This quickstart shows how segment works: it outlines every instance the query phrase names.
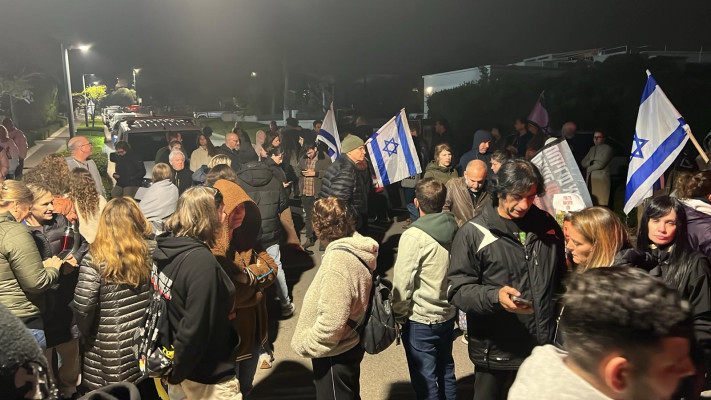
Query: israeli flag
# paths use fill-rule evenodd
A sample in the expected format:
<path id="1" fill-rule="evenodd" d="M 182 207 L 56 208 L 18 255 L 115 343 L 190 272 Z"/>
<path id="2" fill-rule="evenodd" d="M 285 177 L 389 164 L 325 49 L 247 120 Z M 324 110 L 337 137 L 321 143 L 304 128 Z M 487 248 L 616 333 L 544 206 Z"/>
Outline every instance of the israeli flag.
<path id="1" fill-rule="evenodd" d="M 329 110 L 324 118 L 320 131 L 318 133 L 316 140 L 325 143 L 328 147 L 328 154 L 333 162 L 340 157 L 340 153 L 341 143 L 338 132 L 333 107 L 333 103 L 331 103 Z"/>
<path id="2" fill-rule="evenodd" d="M 373 134 L 366 144 L 380 186 L 386 186 L 421 172 L 421 168 L 415 147 L 412 139 L 404 108 L 399 113 Z"/>
<path id="3" fill-rule="evenodd" d="M 626 187 L 624 211 L 626 214 L 643 202 L 644 199 L 652 196 L 654 182 L 666 171 L 683 149 L 689 137 L 687 133 L 689 127 L 683 118 L 672 104 L 647 69 L 648 79 L 642 95 L 631 154 Z"/>

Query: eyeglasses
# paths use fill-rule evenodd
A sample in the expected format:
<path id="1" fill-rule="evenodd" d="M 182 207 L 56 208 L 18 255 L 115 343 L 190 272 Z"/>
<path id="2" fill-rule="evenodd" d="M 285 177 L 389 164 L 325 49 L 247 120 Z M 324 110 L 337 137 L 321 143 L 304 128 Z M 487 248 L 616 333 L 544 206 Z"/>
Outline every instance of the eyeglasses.
<path id="1" fill-rule="evenodd" d="M 215 202 L 217 208 L 221 207 L 220 206 L 223 202 L 223 196 L 219 189 L 213 187 L 210 189 L 214 190 L 214 194 L 213 195 Z"/>
<path id="2" fill-rule="evenodd" d="M 90 143 L 81 144 L 83 145 L 79 146 L 81 148 L 87 146 L 92 146 L 92 143 L 88 142 Z"/>

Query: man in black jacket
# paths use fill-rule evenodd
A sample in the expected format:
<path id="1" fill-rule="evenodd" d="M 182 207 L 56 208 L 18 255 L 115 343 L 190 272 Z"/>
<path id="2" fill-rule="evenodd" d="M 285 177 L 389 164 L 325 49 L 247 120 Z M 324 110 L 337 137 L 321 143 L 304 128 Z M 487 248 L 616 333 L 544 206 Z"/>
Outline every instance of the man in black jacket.
<path id="1" fill-rule="evenodd" d="M 366 183 L 362 177 L 362 172 L 367 166 L 365 159 L 366 154 L 363 140 L 357 136 L 350 134 L 344 138 L 341 147 L 341 157 L 332 164 L 326 171 L 323 177 L 322 186 L 319 198 L 333 196 L 346 202 L 357 219 L 356 226 L 357 230 L 362 233 L 367 225 L 368 219 L 367 188 Z"/>
<path id="2" fill-rule="evenodd" d="M 557 311 L 555 294 L 560 288 L 560 282 L 565 271 L 563 234 L 554 218 L 534 205 L 534 198 L 544 193 L 544 181 L 538 169 L 526 159 L 506 162 L 498 172 L 499 183 L 490 191 L 494 197 L 494 207 L 485 207 L 482 212 L 460 228 L 452 245 L 449 274 L 450 286 L 448 297 L 450 302 L 467 314 L 470 358 L 475 365 L 475 399 L 505 399 L 519 367 L 535 346 L 552 343 L 555 332 Z"/>
<path id="3" fill-rule="evenodd" d="M 231 167 L 235 172 L 239 171 L 240 167 L 239 151 L 240 145 L 239 138 L 236 133 L 230 132 L 225 135 L 225 143 L 220 146 L 216 148 L 216 153 L 226 155 L 231 161 Z"/>
<path id="4" fill-rule="evenodd" d="M 179 150 L 173 150 L 169 155 L 169 161 L 171 168 L 171 182 L 178 188 L 179 194 L 182 194 L 184 191 L 192 186 L 192 174 L 194 173 L 185 167 L 185 155 Z"/>

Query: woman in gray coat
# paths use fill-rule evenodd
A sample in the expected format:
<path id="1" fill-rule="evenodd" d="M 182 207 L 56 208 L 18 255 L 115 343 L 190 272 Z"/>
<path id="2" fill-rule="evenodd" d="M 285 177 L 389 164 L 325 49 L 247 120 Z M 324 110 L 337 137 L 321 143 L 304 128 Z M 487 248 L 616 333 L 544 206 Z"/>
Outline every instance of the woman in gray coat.
<path id="1" fill-rule="evenodd" d="M 155 248 L 155 241 L 147 238 L 151 233 L 151 225 L 140 211 L 135 201 L 125 196 L 110 201 L 100 217 L 96 239 L 81 263 L 73 304 L 78 326 L 83 338 L 84 360 L 83 364 L 81 390 L 88 391 L 122 381 L 133 382 L 141 376 L 132 348 L 133 334 L 140 323 L 150 300 L 150 278 L 152 253 Z"/>

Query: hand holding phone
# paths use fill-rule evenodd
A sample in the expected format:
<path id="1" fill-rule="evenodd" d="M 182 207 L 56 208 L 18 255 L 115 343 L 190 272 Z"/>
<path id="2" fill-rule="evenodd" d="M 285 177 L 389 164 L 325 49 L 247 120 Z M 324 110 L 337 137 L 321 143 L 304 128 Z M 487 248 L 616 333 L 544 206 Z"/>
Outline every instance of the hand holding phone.
<path id="1" fill-rule="evenodd" d="M 518 306 L 525 306 L 532 307 L 532 301 L 527 299 L 522 298 L 518 296 L 512 295 L 511 298 L 514 303 Z"/>
<path id="2" fill-rule="evenodd" d="M 533 314 L 533 309 L 532 304 L 529 300 L 529 304 L 525 304 L 525 299 L 520 298 L 521 294 L 516 288 L 505 286 L 499 290 L 498 296 L 499 302 L 506 312 L 521 314 Z M 515 302 L 513 298 L 515 296 L 520 302 Z M 520 301 L 524 300 L 524 302 Z"/>

